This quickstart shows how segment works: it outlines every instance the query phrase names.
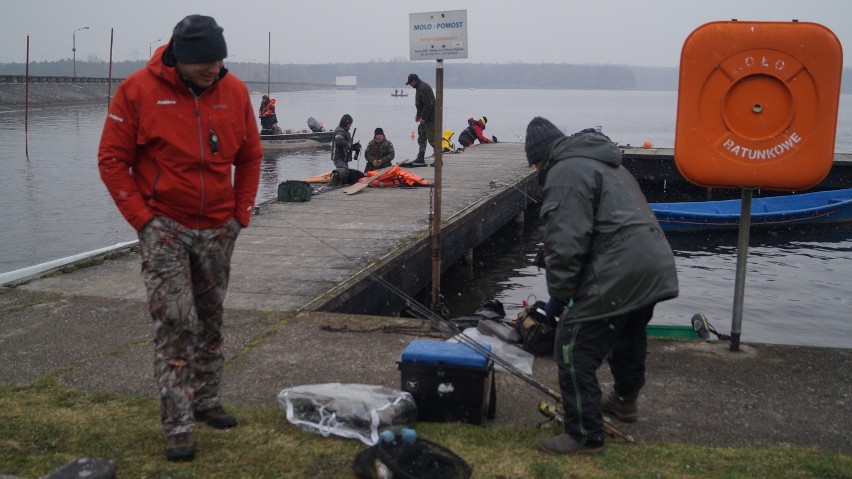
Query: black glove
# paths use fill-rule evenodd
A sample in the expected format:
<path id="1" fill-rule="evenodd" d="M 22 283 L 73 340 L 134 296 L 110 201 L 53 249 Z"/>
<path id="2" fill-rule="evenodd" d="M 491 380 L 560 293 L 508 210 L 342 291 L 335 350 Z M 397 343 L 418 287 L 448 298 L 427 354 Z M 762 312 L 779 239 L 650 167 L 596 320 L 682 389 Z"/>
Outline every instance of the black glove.
<path id="1" fill-rule="evenodd" d="M 361 149 L 361 145 L 359 140 L 358 142 L 354 143 L 351 148 L 353 150 L 351 151 L 359 152 Z"/>
<path id="2" fill-rule="evenodd" d="M 545 307 L 545 313 L 547 322 L 552 325 L 556 323 L 556 319 L 562 312 L 564 308 L 564 302 L 551 297 Z"/>

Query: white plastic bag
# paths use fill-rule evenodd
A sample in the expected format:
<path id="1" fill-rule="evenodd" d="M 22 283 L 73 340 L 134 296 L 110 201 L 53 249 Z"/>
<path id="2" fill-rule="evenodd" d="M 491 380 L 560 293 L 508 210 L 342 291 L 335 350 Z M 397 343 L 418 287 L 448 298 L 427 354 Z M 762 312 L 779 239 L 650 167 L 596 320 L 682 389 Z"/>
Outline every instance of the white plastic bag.
<path id="1" fill-rule="evenodd" d="M 491 345 L 491 354 L 507 362 L 517 369 L 531 376 L 533 372 L 534 355 L 512 344 L 510 344 L 496 337 L 490 336 L 483 334 L 475 328 L 467 328 L 461 333 L 480 344 L 487 344 Z M 464 343 L 464 339 L 460 340 L 455 336 L 446 341 Z M 506 371 L 501 365 L 495 362 L 495 369 Z"/>
<path id="2" fill-rule="evenodd" d="M 326 437 L 330 435 L 357 439 L 369 446 L 378 443 L 380 431 L 391 426 L 407 424 L 416 421 L 417 415 L 416 403 L 410 393 L 375 385 L 336 383 L 304 385 L 282 390 L 278 395 L 278 401 L 283 410 L 288 421 L 302 429 L 320 434 Z"/>

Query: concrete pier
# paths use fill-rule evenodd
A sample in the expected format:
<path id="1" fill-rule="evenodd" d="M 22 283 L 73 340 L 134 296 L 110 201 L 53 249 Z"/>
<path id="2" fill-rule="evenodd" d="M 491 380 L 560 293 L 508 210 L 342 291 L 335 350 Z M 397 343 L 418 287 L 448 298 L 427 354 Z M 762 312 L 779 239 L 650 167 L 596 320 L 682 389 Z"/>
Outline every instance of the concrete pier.
<path id="1" fill-rule="evenodd" d="M 369 276 L 378 275 L 411 295 L 431 284 L 430 216 L 432 191 L 430 187 L 386 188 L 370 187 L 354 195 L 346 195 L 340 189 L 322 192 L 305 203 L 272 203 L 261 207 L 238 239 L 232 263 L 232 275 L 225 308 L 274 311 L 311 310 L 363 313 L 388 312 L 402 305 L 401 299 L 375 283 Z M 527 165 L 522 143 L 500 143 L 473 146 L 461 154 L 443 154 L 442 218 L 443 222 L 441 266 L 446 269 L 524 211 L 530 201 L 536 172 Z M 37 279 L 20 287 L 27 290 L 140 301 L 146 300 L 138 254 L 133 253 L 107 260 L 95 267 L 81 268 L 71 273 Z M 433 182 L 435 168 L 421 167 L 408 170 Z"/>

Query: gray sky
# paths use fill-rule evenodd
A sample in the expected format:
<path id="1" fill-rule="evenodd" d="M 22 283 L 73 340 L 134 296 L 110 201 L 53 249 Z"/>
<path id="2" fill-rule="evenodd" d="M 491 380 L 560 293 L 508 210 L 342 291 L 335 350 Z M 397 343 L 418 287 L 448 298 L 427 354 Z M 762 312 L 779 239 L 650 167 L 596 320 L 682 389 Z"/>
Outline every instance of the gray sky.
<path id="1" fill-rule="evenodd" d="M 92 54 L 103 60 L 109 59 L 110 29 L 114 30 L 113 60 L 147 59 L 149 50 L 167 42 L 176 23 L 187 14 L 200 13 L 213 16 L 224 27 L 230 61 L 267 63 L 268 33 L 272 32 L 271 61 L 281 63 L 320 63 L 409 60 L 409 13 L 467 9 L 469 62 L 505 63 L 528 62 L 623 64 L 653 66 L 677 66 L 682 45 L 689 33 L 706 22 L 735 19 L 742 21 L 788 21 L 792 19 L 821 24 L 833 31 L 845 48 L 845 65 L 849 67 L 852 44 L 852 0 L 418 0 L 140 0 L 0 0 L 0 62 L 23 62 L 26 57 L 26 36 L 30 36 L 30 62 L 72 58 L 72 31 L 88 25 L 91 29 L 76 31 L 77 60 L 87 60 Z"/>

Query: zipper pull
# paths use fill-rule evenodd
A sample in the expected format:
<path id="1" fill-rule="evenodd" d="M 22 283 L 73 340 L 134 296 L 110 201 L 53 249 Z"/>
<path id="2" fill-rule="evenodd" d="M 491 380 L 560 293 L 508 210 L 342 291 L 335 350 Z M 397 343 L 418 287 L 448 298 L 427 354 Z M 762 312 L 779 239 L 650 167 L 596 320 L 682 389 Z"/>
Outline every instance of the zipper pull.
<path id="1" fill-rule="evenodd" d="M 212 128 L 210 128 L 209 133 L 209 140 L 212 152 L 215 154 L 217 154 L 219 150 L 219 141 L 218 137 L 215 132 Z"/>

